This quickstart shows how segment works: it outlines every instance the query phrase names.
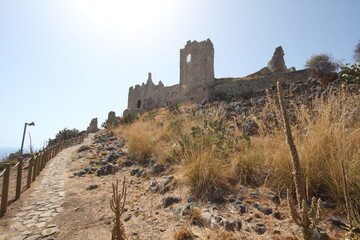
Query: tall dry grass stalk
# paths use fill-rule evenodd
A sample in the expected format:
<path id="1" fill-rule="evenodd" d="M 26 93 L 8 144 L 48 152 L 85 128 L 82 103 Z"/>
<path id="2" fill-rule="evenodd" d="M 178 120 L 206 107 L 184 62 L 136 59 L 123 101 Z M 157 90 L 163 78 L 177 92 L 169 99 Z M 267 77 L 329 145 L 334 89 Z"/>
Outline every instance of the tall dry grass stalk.
<path id="1" fill-rule="evenodd" d="M 292 217 L 295 223 L 301 228 L 302 234 L 304 240 L 310 240 L 314 239 L 314 235 L 313 231 L 320 220 L 320 198 L 317 202 L 315 198 L 312 199 L 312 203 L 310 209 L 307 204 L 308 200 L 305 183 L 304 177 L 301 171 L 300 162 L 297 150 L 293 138 L 288 114 L 286 108 L 284 100 L 284 95 L 282 87 L 280 82 L 277 82 L 277 86 L 278 96 L 280 108 L 283 118 L 284 129 L 286 137 L 287 142 L 292 156 L 293 170 L 297 202 L 298 206 L 296 207 L 292 199 L 292 197 L 288 192 L 288 201 Z"/>

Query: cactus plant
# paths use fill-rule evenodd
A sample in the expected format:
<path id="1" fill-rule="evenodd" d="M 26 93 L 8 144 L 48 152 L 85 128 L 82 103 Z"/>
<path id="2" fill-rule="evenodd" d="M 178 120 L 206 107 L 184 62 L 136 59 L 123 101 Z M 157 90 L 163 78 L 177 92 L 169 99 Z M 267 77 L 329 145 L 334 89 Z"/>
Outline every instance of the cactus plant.
<path id="1" fill-rule="evenodd" d="M 280 106 L 280 110 L 282 114 L 283 118 L 284 127 L 285 133 L 289 147 L 292 157 L 294 181 L 295 183 L 296 197 L 298 205 L 297 207 L 293 200 L 288 191 L 288 200 L 291 213 L 293 219 L 296 224 L 300 227 L 302 232 L 302 236 L 304 240 L 311 240 L 315 238 L 313 233 L 316 226 L 320 220 L 320 199 L 316 200 L 317 199 L 313 198 L 312 199 L 310 210 L 308 204 L 307 206 L 308 198 L 306 192 L 306 188 L 303 175 L 302 177 L 300 162 L 296 147 L 293 138 L 291 130 L 289 118 L 286 109 L 284 101 L 283 90 L 280 82 L 277 82 L 278 97 Z"/>
<path id="2" fill-rule="evenodd" d="M 119 183 L 117 179 L 116 184 L 112 184 L 113 191 L 113 195 L 111 200 L 110 201 L 110 205 L 112 210 L 115 214 L 114 225 L 112 232 L 112 240 L 124 240 L 126 239 L 125 230 L 122 222 L 121 221 L 121 216 L 125 211 L 125 206 L 127 190 L 126 181 L 126 180 L 125 176 L 122 185 L 122 190 L 120 194 L 119 192 L 118 183 Z"/>

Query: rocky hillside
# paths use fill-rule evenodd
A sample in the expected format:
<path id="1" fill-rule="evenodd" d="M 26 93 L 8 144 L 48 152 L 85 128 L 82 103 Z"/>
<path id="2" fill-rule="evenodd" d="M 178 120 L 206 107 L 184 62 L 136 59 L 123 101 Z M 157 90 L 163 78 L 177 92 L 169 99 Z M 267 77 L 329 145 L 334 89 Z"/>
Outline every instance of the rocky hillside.
<path id="1" fill-rule="evenodd" d="M 73 160 L 69 174 L 70 192 L 67 203 L 69 210 L 59 217 L 69 232 L 58 235 L 59 239 L 68 239 L 75 229 L 82 235 L 102 236 L 110 234 L 113 216 L 108 203 L 111 197 L 111 183 L 125 178 L 128 188 L 125 214 L 121 216 L 127 237 L 133 239 L 301 239 L 301 230 L 292 220 L 285 194 L 285 188 L 293 188 L 290 157 L 282 130 L 282 124 L 277 107 L 275 86 L 266 90 L 254 93 L 232 102 L 217 102 L 181 107 L 174 106 L 168 109 L 144 113 L 132 125 L 122 125 L 116 129 L 99 132 L 91 145 L 81 147 Z M 355 145 L 360 143 L 359 131 L 360 109 L 358 103 L 360 92 L 359 84 L 342 84 L 339 79 L 329 83 L 325 80 L 310 79 L 305 83 L 283 86 L 286 91 L 286 97 L 300 154 L 303 161 L 309 195 L 321 199 L 322 219 L 314 231 L 314 239 L 338 239 L 348 232 L 339 228 L 346 226 L 341 180 L 330 182 L 330 178 L 338 178 L 334 169 L 318 170 L 326 163 L 327 152 L 333 154 L 326 144 L 328 138 L 322 139 L 318 132 L 314 138 L 312 126 L 324 132 L 335 124 L 342 124 L 343 132 L 332 132 L 352 141 L 356 140 Z M 359 200 L 355 190 L 358 185 L 352 180 L 360 178 L 359 172 L 351 172 L 353 161 L 351 154 L 360 154 L 356 147 L 342 149 L 337 145 L 331 145 L 347 159 L 351 192 L 354 202 Z M 68 214 L 79 220 L 75 227 L 71 221 L 66 221 Z M 319 156 L 318 162 L 310 162 L 313 153 Z M 335 99 L 337 105 L 329 106 L 330 112 L 326 112 L 328 104 Z M 326 122 L 320 116 L 333 117 Z M 338 116 L 346 117 L 343 122 Z M 93 237 L 87 239 L 106 239 Z M 319 129 L 322 124 L 325 130 Z M 192 122 L 186 122 L 193 117 Z M 307 139 L 313 140 L 308 144 Z"/>

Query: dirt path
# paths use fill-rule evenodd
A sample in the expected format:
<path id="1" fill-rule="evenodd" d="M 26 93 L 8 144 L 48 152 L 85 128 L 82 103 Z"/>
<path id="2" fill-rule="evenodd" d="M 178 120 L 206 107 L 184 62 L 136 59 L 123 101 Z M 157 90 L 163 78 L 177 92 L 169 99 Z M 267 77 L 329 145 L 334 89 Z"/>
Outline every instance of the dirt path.
<path id="1" fill-rule="evenodd" d="M 27 194 L 24 194 L 19 202 L 14 204 L 5 218 L 1 220 L 1 232 L 0 239 L 9 240 L 21 240 L 25 239 L 29 240 L 42 239 L 50 239 L 50 236 L 55 235 L 59 233 L 59 227 L 54 221 L 55 216 L 63 211 L 63 207 L 65 194 L 65 177 L 64 173 L 71 159 L 72 154 L 79 148 L 80 144 L 66 149 L 59 153 L 55 158 L 50 161 L 38 179 L 34 184 L 35 187 L 29 190 Z M 92 141 L 93 135 L 90 135 L 81 145 L 85 145 Z"/>

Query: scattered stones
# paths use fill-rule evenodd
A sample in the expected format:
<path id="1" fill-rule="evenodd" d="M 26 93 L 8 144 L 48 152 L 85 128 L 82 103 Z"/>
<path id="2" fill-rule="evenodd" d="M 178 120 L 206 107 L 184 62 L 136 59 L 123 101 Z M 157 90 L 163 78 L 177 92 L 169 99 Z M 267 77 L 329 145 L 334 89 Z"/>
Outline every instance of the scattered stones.
<path id="1" fill-rule="evenodd" d="M 250 205 L 246 204 L 239 204 L 241 205 L 237 205 L 237 208 L 240 215 L 242 215 L 248 212 L 248 206 Z"/>
<path id="2" fill-rule="evenodd" d="M 349 224 L 344 221 L 343 221 L 340 219 L 333 217 L 331 217 L 327 220 L 329 221 L 335 226 L 341 229 L 345 229 L 349 228 Z M 360 234 L 360 228 L 357 228 L 353 229 L 353 232 L 359 234 Z"/>
<path id="3" fill-rule="evenodd" d="M 231 196 L 228 200 L 230 203 L 235 204 L 241 204 L 243 200 L 243 198 L 234 196 L 232 198 Z"/>
<path id="4" fill-rule="evenodd" d="M 130 167 L 134 164 L 132 160 L 128 158 L 123 162 L 123 166 L 126 167 Z"/>
<path id="5" fill-rule="evenodd" d="M 278 205 L 280 204 L 280 197 L 274 193 L 269 191 L 261 190 L 259 191 L 267 198 L 273 202 Z"/>
<path id="6" fill-rule="evenodd" d="M 226 221 L 224 223 L 224 227 L 226 231 L 241 231 L 242 225 L 241 221 L 240 220 L 236 220 L 232 222 Z"/>
<path id="7" fill-rule="evenodd" d="M 326 229 L 318 227 L 315 227 L 314 232 L 314 240 L 330 240 L 330 238 L 329 237 L 325 231 L 326 231 Z"/>
<path id="8" fill-rule="evenodd" d="M 116 163 L 116 162 L 119 157 L 116 153 L 111 153 L 108 155 L 107 156 L 105 161 L 109 163 Z"/>
<path id="9" fill-rule="evenodd" d="M 128 214 L 128 216 L 124 218 L 124 221 L 127 222 L 131 219 L 132 215 L 133 214 Z"/>
<path id="10" fill-rule="evenodd" d="M 109 164 L 109 165 L 104 166 L 97 170 L 96 172 L 96 176 L 103 176 L 108 175 L 114 173 L 115 169 L 113 165 Z"/>
<path id="11" fill-rule="evenodd" d="M 165 171 L 165 166 L 162 164 L 154 164 L 151 168 L 152 173 L 153 175 L 157 175 Z"/>
<path id="12" fill-rule="evenodd" d="M 87 190 L 92 190 L 98 188 L 98 185 L 94 184 L 96 185 L 91 185 L 87 187 Z"/>
<path id="13" fill-rule="evenodd" d="M 260 211 L 266 215 L 271 215 L 273 212 L 271 208 L 261 205 L 257 203 L 255 203 L 254 206 L 256 208 Z"/>
<path id="14" fill-rule="evenodd" d="M 88 150 L 92 149 L 91 148 L 90 146 L 83 145 L 85 146 L 81 146 L 78 150 L 78 152 L 82 152 Z"/>
<path id="15" fill-rule="evenodd" d="M 201 218 L 199 224 L 202 227 L 210 228 L 211 227 L 211 223 L 212 215 L 208 212 L 202 212 L 201 214 Z"/>
<path id="16" fill-rule="evenodd" d="M 51 227 L 53 228 L 48 228 L 44 229 L 41 233 L 43 237 L 45 237 L 55 234 L 55 233 L 59 233 L 59 229 L 55 227 Z"/>
<path id="17" fill-rule="evenodd" d="M 246 121 L 242 128 L 243 133 L 247 135 L 248 136 L 253 136 L 257 134 L 258 132 L 259 127 L 257 123 L 253 120 L 252 119 L 247 121 Z"/>
<path id="18" fill-rule="evenodd" d="M 174 178 L 174 176 L 168 176 L 166 177 L 158 180 L 154 179 L 151 179 L 149 185 L 148 189 L 154 192 L 163 194 L 169 190 L 169 184 Z"/>
<path id="19" fill-rule="evenodd" d="M 163 207 L 166 208 L 170 206 L 175 203 L 179 203 L 181 200 L 181 198 L 175 197 L 165 197 L 163 200 Z"/>
<path id="20" fill-rule="evenodd" d="M 178 216 L 185 216 L 189 214 L 191 210 L 195 207 L 193 204 L 184 204 L 186 205 L 179 206 L 175 208 L 174 207 L 173 213 Z"/>
<path id="21" fill-rule="evenodd" d="M 251 191 L 250 196 L 253 198 L 258 199 L 259 198 L 259 194 L 252 192 Z"/>
<path id="22" fill-rule="evenodd" d="M 282 220 L 283 218 L 282 214 L 279 212 L 275 212 L 274 215 L 275 218 L 279 220 Z"/>
<path id="23" fill-rule="evenodd" d="M 266 228 L 264 224 L 262 223 L 257 223 L 253 225 L 253 229 L 257 234 L 261 235 L 265 233 L 266 232 Z"/>

